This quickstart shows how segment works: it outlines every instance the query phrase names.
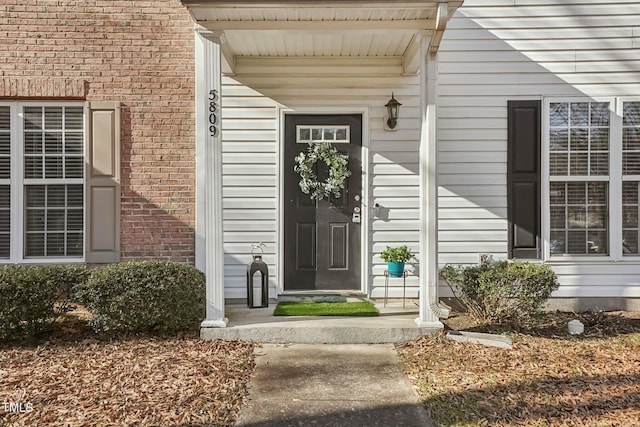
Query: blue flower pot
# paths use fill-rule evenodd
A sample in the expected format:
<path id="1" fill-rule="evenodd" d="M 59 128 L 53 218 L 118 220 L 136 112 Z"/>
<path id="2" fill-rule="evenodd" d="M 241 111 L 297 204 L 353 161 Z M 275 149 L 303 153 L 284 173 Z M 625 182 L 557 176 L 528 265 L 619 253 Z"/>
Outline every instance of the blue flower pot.
<path id="1" fill-rule="evenodd" d="M 402 277 L 403 275 L 405 263 L 403 262 L 388 262 L 387 265 L 388 273 L 390 277 Z"/>

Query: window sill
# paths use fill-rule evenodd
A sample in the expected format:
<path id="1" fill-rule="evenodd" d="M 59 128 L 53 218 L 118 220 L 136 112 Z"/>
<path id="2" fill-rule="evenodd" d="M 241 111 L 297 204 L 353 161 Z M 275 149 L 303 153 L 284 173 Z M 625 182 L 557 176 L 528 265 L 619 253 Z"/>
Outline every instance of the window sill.
<path id="1" fill-rule="evenodd" d="M 576 264 L 599 264 L 622 263 L 640 263 L 640 256 L 630 256 L 618 259 L 608 256 L 571 256 L 569 257 L 553 257 L 547 258 L 544 262 L 551 265 Z"/>
<path id="2" fill-rule="evenodd" d="M 29 258 L 15 261 L 10 259 L 4 260 L 0 260 L 0 265 L 19 264 L 81 264 L 85 264 L 84 258 Z"/>

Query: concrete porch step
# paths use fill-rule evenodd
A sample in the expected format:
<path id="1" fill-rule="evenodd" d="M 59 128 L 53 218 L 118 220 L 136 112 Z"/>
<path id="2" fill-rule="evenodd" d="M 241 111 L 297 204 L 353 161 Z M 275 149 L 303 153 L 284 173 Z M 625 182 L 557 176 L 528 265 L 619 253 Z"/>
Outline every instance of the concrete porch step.
<path id="1" fill-rule="evenodd" d="M 295 343 L 370 344 L 402 342 L 412 340 L 424 335 L 438 332 L 441 328 L 418 327 L 414 320 L 418 317 L 418 308 L 414 301 L 407 300 L 404 309 L 401 301 L 391 300 L 385 306 L 380 302 L 376 302 L 376 306 L 380 312 L 380 317 L 331 317 L 327 316 L 291 317 L 272 316 L 276 303 L 270 300 L 270 307 L 250 309 L 243 304 L 227 304 L 225 312 L 230 322 L 226 328 L 201 328 L 201 338 L 208 339 L 240 340 L 267 343 Z"/>

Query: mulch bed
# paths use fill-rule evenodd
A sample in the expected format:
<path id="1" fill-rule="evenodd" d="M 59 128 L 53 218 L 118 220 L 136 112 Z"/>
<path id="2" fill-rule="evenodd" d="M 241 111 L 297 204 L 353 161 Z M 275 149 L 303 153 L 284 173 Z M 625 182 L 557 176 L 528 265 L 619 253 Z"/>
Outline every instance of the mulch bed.
<path id="1" fill-rule="evenodd" d="M 415 382 L 428 410 L 439 426 L 589 426 L 640 426 L 640 313 L 553 313 L 540 327 L 520 330 L 510 334 L 514 341 L 513 350 L 506 350 L 472 344 L 463 344 L 447 340 L 443 335 L 423 338 L 398 346 L 398 350 L 405 363 L 405 370 Z M 459 315 L 446 321 L 446 329 L 470 330 L 496 333 L 513 330 L 513 326 L 478 325 Z M 571 337 L 567 331 L 567 321 L 579 318 L 585 325 L 585 335 Z"/>
<path id="2" fill-rule="evenodd" d="M 203 341 L 195 336 L 169 339 L 133 337 L 114 339 L 97 338 L 86 330 L 63 327 L 50 336 L 48 341 L 29 344 L 0 344 L 0 426 L 166 426 L 232 425 L 247 393 L 246 386 L 254 367 L 253 344 L 244 342 Z M 33 411 L 18 413 L 6 412 L 2 402 L 21 403 L 23 411 L 32 406 Z"/>

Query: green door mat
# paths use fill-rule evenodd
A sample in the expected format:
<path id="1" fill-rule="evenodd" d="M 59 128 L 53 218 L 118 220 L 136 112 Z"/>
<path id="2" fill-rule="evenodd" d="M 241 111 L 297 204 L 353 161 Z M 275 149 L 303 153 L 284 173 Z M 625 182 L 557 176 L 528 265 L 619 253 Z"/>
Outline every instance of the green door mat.
<path id="1" fill-rule="evenodd" d="M 274 316 L 360 316 L 365 317 L 378 316 L 379 314 L 373 303 L 369 301 L 360 301 L 356 302 L 279 302 L 274 312 Z"/>

